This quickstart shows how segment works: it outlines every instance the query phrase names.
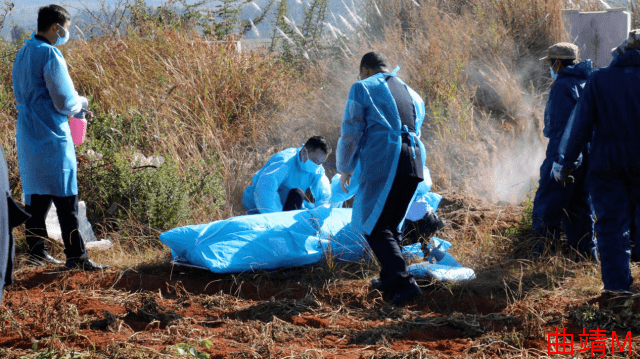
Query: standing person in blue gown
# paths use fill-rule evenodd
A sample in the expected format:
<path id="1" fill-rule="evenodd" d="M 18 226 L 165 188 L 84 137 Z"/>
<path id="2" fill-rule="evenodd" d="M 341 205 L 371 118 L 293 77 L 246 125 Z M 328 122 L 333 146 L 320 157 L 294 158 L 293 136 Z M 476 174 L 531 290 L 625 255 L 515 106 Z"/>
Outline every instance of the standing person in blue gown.
<path id="1" fill-rule="evenodd" d="M 381 52 L 369 52 L 362 57 L 359 70 L 359 80 L 352 85 L 345 107 L 337 150 L 337 169 L 341 175 L 340 180 L 344 191 L 348 192 L 352 174 L 359 162 L 361 173 L 357 178 L 359 182 L 353 205 L 352 222 L 353 229 L 364 235 L 381 267 L 380 278 L 373 282 L 374 287 L 382 290 L 394 305 L 400 305 L 421 295 L 422 291 L 410 273 L 402 256 L 400 244 L 400 226 L 418 185 L 423 179 L 425 152 L 419 137 L 425 111 L 424 103 L 420 96 L 396 76 L 397 70 L 390 73 L 387 58 Z"/>
<path id="2" fill-rule="evenodd" d="M 78 95 L 69 74 L 65 59 L 56 46 L 62 46 L 69 40 L 71 20 L 69 13 L 57 4 L 41 7 L 38 13 L 38 30 L 19 51 L 13 65 L 13 88 L 18 110 L 16 142 L 21 181 L 27 211 L 32 217 L 26 221 L 26 238 L 30 262 L 40 265 L 48 263 L 59 264 L 64 263 L 49 254 L 46 243 L 47 233 L 45 223 L 46 216 L 51 204 L 55 204 L 61 229 L 67 268 L 89 270 L 103 269 L 108 266 L 95 263 L 89 259 L 78 228 L 78 204 L 77 165 L 75 151 L 71 136 L 68 118 L 86 109 L 88 105 L 88 99 Z"/>

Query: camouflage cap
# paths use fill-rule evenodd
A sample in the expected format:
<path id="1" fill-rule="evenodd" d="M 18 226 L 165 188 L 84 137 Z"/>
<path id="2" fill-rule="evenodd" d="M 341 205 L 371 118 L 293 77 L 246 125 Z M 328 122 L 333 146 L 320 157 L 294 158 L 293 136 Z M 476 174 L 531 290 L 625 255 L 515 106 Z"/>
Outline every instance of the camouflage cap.
<path id="1" fill-rule="evenodd" d="M 623 41 L 618 47 L 612 49 L 612 55 L 615 57 L 626 52 L 627 50 L 634 49 L 640 49 L 640 29 L 634 29 L 629 32 L 628 38 Z"/>
<path id="2" fill-rule="evenodd" d="M 562 42 L 550 46 L 545 57 L 544 57 L 539 60 L 552 59 L 578 59 L 578 47 L 570 43 Z"/>

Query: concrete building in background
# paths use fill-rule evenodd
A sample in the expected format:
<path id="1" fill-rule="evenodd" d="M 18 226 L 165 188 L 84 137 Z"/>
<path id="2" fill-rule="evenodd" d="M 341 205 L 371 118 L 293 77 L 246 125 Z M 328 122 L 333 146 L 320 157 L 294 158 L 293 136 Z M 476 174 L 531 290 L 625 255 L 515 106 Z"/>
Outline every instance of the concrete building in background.
<path id="1" fill-rule="evenodd" d="M 631 29 L 631 14 L 622 8 L 611 8 L 604 11 L 586 12 L 581 12 L 578 10 L 564 10 L 565 24 L 572 38 L 572 42 L 578 45 L 581 58 L 585 59 L 590 58 L 594 63 L 594 68 L 608 66 L 612 59 L 611 50 L 627 38 L 628 34 Z"/>

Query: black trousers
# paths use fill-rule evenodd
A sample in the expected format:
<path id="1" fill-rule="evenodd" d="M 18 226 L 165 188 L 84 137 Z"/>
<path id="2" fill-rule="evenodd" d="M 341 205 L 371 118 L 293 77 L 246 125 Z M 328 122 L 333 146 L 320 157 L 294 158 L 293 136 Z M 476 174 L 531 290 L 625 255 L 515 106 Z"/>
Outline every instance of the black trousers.
<path id="1" fill-rule="evenodd" d="M 401 233 L 397 229 L 405 214 L 421 179 L 410 175 L 405 172 L 398 171 L 380 216 L 371 234 L 365 236 L 381 267 L 380 278 L 383 290 L 390 293 L 397 292 L 408 284 L 412 276 L 407 270 L 406 264 L 401 252 L 401 244 L 402 240 Z"/>
<path id="2" fill-rule="evenodd" d="M 79 231 L 78 214 L 78 196 L 59 197 L 50 195 L 31 195 L 30 204 L 25 207 L 26 212 L 30 214 L 31 218 L 25 222 L 26 234 L 26 239 L 29 253 L 37 255 L 42 253 L 47 249 L 46 242 L 47 237 L 46 224 L 46 216 L 52 202 L 55 204 L 60 225 L 62 238 L 64 245 L 64 253 L 67 259 L 86 258 L 87 255 L 84 243 Z"/>
<path id="3" fill-rule="evenodd" d="M 299 210 L 303 208 L 303 201 L 305 198 L 305 193 L 300 189 L 297 188 L 290 190 L 283 206 L 283 211 Z"/>

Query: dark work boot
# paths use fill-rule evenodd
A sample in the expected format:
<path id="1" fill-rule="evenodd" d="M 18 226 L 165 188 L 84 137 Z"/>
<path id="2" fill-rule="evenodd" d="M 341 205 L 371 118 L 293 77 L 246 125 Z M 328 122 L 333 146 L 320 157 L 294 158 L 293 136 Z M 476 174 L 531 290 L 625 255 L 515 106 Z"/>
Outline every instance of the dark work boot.
<path id="1" fill-rule="evenodd" d="M 416 282 L 414 278 L 411 278 L 408 284 L 399 291 L 392 296 L 391 301 L 392 305 L 401 306 L 405 304 L 405 303 L 418 297 L 422 295 L 423 293 L 421 289 Z"/>
<path id="2" fill-rule="evenodd" d="M 110 266 L 103 264 L 96 264 L 91 260 L 87 258 L 77 258 L 75 259 L 68 259 L 65 264 L 67 268 L 72 269 L 77 269 L 85 271 L 91 271 L 102 270 L 107 268 Z"/>

